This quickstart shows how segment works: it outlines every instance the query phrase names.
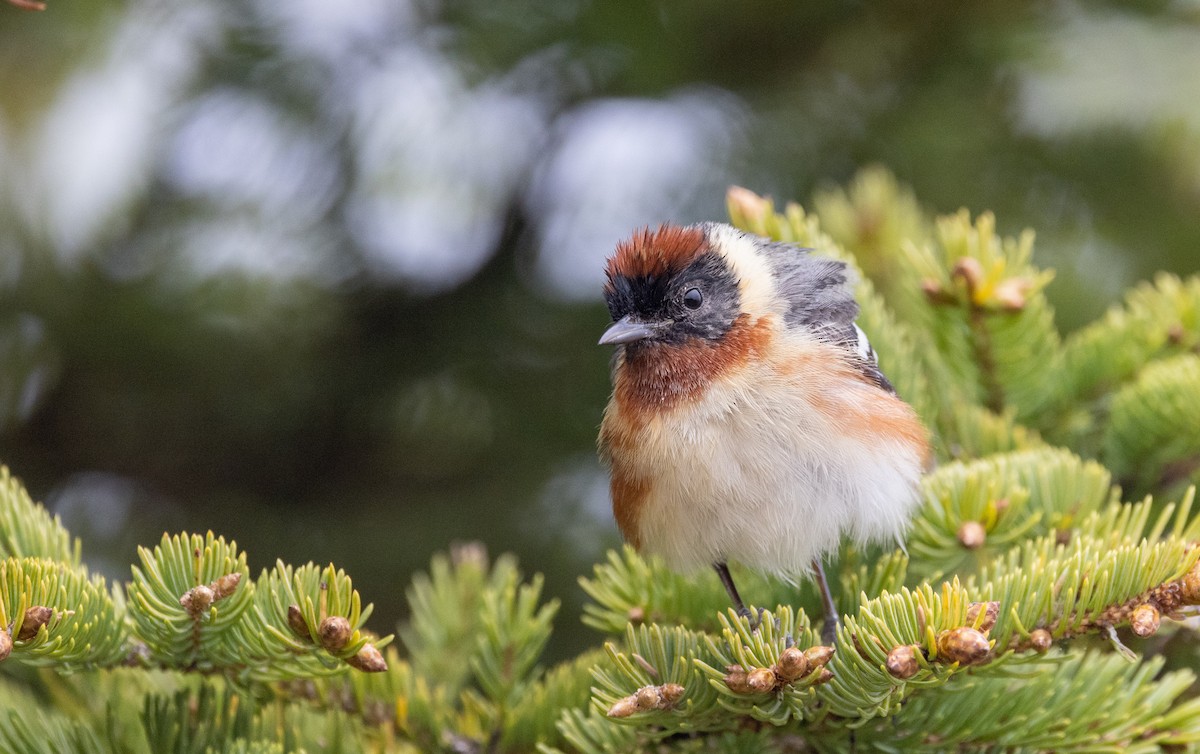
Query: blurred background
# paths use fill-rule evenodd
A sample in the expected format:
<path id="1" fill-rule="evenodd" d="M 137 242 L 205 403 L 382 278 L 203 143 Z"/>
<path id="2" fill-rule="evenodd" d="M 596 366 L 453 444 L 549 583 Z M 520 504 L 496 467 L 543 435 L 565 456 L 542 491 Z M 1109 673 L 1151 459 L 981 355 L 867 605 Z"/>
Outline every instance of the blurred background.
<path id="1" fill-rule="evenodd" d="M 154 545 L 164 532 L 216 530 L 249 552 L 252 570 L 284 561 L 337 563 L 376 610 L 370 626 L 388 633 L 402 616 L 409 577 L 453 541 L 479 539 L 547 576 L 547 592 L 564 601 L 558 652 L 580 641 L 578 577 L 618 541 L 593 443 L 608 389 L 608 352 L 594 344 L 608 319 L 600 298 L 603 258 L 634 226 L 724 218 L 724 189 L 732 183 L 803 204 L 873 163 L 889 167 L 933 211 L 994 209 L 1005 233 L 1037 228 L 1039 263 L 1059 270 L 1049 293 L 1066 331 L 1093 319 L 1129 285 L 1161 268 L 1192 274 L 1200 264 L 1200 2 L 798 2 L 515 0 L 51 0 L 44 14 L 0 6 L 0 457 L 83 541 L 86 562 L 125 580 L 139 544 Z"/>

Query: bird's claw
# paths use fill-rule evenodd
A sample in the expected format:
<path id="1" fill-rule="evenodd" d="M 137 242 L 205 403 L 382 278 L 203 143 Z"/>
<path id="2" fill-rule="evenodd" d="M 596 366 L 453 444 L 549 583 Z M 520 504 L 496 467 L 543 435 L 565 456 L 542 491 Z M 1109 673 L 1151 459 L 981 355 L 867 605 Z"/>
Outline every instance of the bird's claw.
<path id="1" fill-rule="evenodd" d="M 836 646 L 837 633 L 840 623 L 840 621 L 836 615 L 831 615 L 826 618 L 822 625 L 820 636 L 823 644 L 827 646 Z"/>
<path id="2" fill-rule="evenodd" d="M 757 631 L 761 625 L 763 619 L 763 615 L 767 612 L 765 608 L 759 607 L 752 611 L 749 608 L 743 607 L 737 610 L 739 617 L 748 619 L 750 623 L 750 631 Z"/>

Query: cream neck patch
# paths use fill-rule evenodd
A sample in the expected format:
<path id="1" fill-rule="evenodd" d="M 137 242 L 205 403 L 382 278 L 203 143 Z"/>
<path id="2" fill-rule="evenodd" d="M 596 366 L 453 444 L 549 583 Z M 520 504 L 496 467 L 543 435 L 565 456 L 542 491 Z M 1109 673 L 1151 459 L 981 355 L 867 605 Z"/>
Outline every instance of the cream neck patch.
<path id="1" fill-rule="evenodd" d="M 772 272 L 769 264 L 752 238 L 729 226 L 718 225 L 710 227 L 710 246 L 723 257 L 739 282 L 739 291 L 742 311 L 757 318 L 767 314 L 784 315 L 781 310 Z"/>

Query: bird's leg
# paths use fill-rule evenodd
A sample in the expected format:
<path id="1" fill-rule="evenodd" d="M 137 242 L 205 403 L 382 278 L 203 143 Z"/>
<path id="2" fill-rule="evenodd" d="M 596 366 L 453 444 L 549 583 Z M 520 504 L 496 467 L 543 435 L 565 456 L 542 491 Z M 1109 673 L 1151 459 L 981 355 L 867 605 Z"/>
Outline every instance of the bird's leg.
<path id="1" fill-rule="evenodd" d="M 720 562 L 713 565 L 735 608 L 738 615 L 751 619 L 751 629 L 756 630 L 761 622 L 763 609 L 760 607 L 757 617 L 751 618 L 752 612 L 747 608 L 739 594 L 726 563 Z"/>
<path id="2" fill-rule="evenodd" d="M 825 617 L 821 632 L 821 638 L 823 643 L 830 646 L 834 645 L 839 624 L 839 615 L 831 594 L 822 565 L 819 559 L 814 559 L 812 563 L 820 593 L 824 610 Z"/>

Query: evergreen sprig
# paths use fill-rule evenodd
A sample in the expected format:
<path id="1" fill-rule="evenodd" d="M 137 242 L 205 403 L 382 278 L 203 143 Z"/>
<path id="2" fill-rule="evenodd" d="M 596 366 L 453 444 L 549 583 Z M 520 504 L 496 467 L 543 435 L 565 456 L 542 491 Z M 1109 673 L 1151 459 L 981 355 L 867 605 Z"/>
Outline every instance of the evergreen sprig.
<path id="1" fill-rule="evenodd" d="M 111 666 L 124 659 L 129 633 L 122 619 L 123 611 L 101 576 L 89 576 L 84 568 L 42 558 L 7 558 L 0 561 L 0 635 L 0 661 L 10 658 L 32 665 L 53 665 L 63 672 L 91 666 Z"/>
<path id="2" fill-rule="evenodd" d="M 37 557 L 77 566 L 81 561 L 81 542 L 71 537 L 57 516 L 53 517 L 41 506 L 32 501 L 22 484 L 12 475 L 6 466 L 0 465 L 0 557 Z"/>

